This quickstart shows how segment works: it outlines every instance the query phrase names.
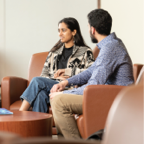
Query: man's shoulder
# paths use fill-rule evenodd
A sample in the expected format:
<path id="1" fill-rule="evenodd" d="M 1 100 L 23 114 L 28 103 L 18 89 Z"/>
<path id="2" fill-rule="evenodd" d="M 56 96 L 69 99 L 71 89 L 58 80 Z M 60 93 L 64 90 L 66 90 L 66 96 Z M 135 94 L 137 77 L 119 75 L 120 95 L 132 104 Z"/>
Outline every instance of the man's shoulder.
<path id="1" fill-rule="evenodd" d="M 104 46 L 103 50 L 104 49 L 107 51 L 113 52 L 114 51 L 124 51 L 122 52 L 126 51 L 126 48 L 123 42 L 119 39 L 112 39 L 111 41 L 107 42 L 108 43 Z"/>

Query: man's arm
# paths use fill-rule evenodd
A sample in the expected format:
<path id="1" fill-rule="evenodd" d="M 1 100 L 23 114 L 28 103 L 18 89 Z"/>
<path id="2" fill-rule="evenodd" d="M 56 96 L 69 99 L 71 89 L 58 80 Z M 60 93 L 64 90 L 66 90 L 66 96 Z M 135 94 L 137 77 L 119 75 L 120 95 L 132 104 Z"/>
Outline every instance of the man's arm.
<path id="1" fill-rule="evenodd" d="M 91 69 L 92 73 L 91 76 L 87 82 L 88 82 L 88 83 L 78 88 L 77 88 L 70 90 L 63 91 L 63 93 L 68 93 L 72 94 L 83 95 L 84 88 L 89 85 L 93 85 L 104 84 L 106 83 L 109 77 L 114 71 L 116 68 L 118 64 L 117 59 L 121 59 L 119 58 L 111 52 L 109 53 L 105 53 L 105 52 L 100 55 L 92 66 L 92 71 Z M 76 79 L 75 80 L 76 82 Z"/>
<path id="2" fill-rule="evenodd" d="M 90 67 L 86 70 L 82 72 L 77 75 L 71 77 L 66 80 L 68 80 L 68 84 L 69 86 L 72 85 L 82 85 L 86 83 L 87 83 L 90 78 L 92 74 L 91 71 L 91 67 L 93 66 Z"/>
<path id="3" fill-rule="evenodd" d="M 55 92 L 59 92 L 63 90 L 65 90 L 63 89 L 67 86 L 74 85 L 81 85 L 87 83 L 89 79 L 90 78 L 92 73 L 91 74 L 92 68 L 90 68 L 94 66 L 93 65 L 86 70 L 81 73 L 79 73 L 79 74 L 67 79 L 68 80 L 65 80 L 59 83 L 54 85 L 51 90 L 50 92 L 52 93 Z"/>

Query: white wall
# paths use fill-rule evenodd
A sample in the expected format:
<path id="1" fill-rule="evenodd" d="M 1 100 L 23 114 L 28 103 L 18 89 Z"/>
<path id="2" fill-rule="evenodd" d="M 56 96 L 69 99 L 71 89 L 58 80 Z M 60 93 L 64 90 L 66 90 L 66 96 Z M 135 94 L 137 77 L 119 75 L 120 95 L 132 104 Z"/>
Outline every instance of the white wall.
<path id="1" fill-rule="evenodd" d="M 144 5 L 143 0 L 101 0 L 101 8 L 106 9 L 112 15 L 113 21 L 112 32 L 116 32 L 117 36 L 122 39 L 127 48 L 133 62 L 134 63 L 143 63 L 144 65 Z"/>
<path id="2" fill-rule="evenodd" d="M 0 0 L 0 81 L 3 75 L 4 77 L 5 71 L 5 31 L 4 18 L 4 14 L 5 16 L 4 11 L 4 0 Z"/>
<path id="3" fill-rule="evenodd" d="M 89 35 L 87 25 L 87 15 L 89 12 L 97 7 L 97 0 L 39 0 L 0 0 L 0 80 L 5 76 L 17 76 L 27 78 L 27 74 L 29 61 L 32 54 L 45 51 L 49 51 L 53 46 L 59 39 L 58 34 L 58 23 L 62 18 L 67 17 L 75 17 L 79 22 L 83 36 L 87 44 L 92 48 L 96 45 L 92 44 Z"/>

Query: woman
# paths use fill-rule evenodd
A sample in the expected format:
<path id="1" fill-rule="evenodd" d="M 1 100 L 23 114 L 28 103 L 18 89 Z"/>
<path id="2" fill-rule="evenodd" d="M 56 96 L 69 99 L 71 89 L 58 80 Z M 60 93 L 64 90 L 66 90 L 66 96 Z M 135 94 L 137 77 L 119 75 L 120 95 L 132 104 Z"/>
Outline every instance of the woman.
<path id="1" fill-rule="evenodd" d="M 78 23 L 76 19 L 72 18 L 63 18 L 58 24 L 58 31 L 60 39 L 56 44 L 51 50 L 48 55 L 41 74 L 41 77 L 37 77 L 33 78 L 29 86 L 28 87 L 20 97 L 23 101 L 21 106 L 19 110 L 21 111 L 25 111 L 29 109 L 32 106 L 33 111 L 42 112 L 47 112 L 48 108 L 47 106 L 49 102 L 49 96 L 50 90 L 54 84 L 58 83 L 63 80 L 81 72 L 88 68 L 94 61 L 92 50 L 87 46 L 86 45 L 81 34 L 80 28 Z"/>

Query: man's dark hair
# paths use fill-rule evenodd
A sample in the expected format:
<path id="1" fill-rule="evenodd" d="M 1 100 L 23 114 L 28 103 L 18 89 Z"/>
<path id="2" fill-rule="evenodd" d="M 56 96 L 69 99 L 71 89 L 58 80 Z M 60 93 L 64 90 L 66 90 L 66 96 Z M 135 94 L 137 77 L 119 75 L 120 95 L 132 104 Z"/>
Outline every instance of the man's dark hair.
<path id="1" fill-rule="evenodd" d="M 112 22 L 112 18 L 108 12 L 102 9 L 96 9 L 92 11 L 87 15 L 89 24 L 91 25 L 89 26 L 93 26 L 99 34 L 105 35 L 109 35 L 111 30 Z"/>

